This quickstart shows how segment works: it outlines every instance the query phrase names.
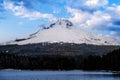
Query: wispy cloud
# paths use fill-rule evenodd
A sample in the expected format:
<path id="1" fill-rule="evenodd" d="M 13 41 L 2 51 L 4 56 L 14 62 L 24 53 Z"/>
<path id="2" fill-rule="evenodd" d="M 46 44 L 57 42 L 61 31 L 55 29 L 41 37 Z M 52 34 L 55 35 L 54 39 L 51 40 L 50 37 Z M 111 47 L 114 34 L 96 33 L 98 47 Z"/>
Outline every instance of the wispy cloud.
<path id="1" fill-rule="evenodd" d="M 108 4 L 108 0 L 75 0 L 77 1 L 72 0 L 68 0 L 68 6 L 70 6 L 72 8 L 80 9 L 80 10 L 92 12 L 100 8 L 102 8 Z"/>
<path id="2" fill-rule="evenodd" d="M 17 5 L 13 2 L 9 1 L 5 1 L 4 4 L 6 10 L 8 10 L 12 11 L 15 16 L 20 16 L 22 18 L 27 18 L 31 20 L 33 20 L 45 18 L 45 19 L 52 20 L 56 19 L 52 14 L 44 13 L 43 13 L 36 11 L 30 11 L 24 6 L 24 2 L 22 2 L 22 1 L 17 3 Z"/>
<path id="3" fill-rule="evenodd" d="M 83 28 L 83 27 L 89 29 L 94 30 L 92 29 L 96 30 L 101 31 L 106 31 L 110 34 L 106 34 L 109 35 L 114 36 L 116 35 L 117 37 L 120 33 L 119 30 L 120 32 L 120 17 L 117 16 L 120 16 L 120 5 L 117 5 L 113 4 L 115 5 L 110 5 L 105 7 L 103 10 L 97 9 L 91 13 L 92 12 L 87 11 L 83 11 L 82 9 L 77 8 L 73 7 L 75 8 L 71 7 L 67 7 L 67 10 L 70 14 L 71 12 L 72 17 L 69 18 L 69 20 L 73 21 L 75 23 L 79 24 L 79 26 Z M 114 35 L 113 34 L 114 31 Z"/>
<path id="4" fill-rule="evenodd" d="M 79 23 L 79 24 L 83 23 L 88 19 L 90 18 L 91 14 L 87 12 L 77 9 L 69 7 L 66 7 L 68 12 L 71 13 L 72 17 L 71 17 L 68 19 L 75 23 Z"/>

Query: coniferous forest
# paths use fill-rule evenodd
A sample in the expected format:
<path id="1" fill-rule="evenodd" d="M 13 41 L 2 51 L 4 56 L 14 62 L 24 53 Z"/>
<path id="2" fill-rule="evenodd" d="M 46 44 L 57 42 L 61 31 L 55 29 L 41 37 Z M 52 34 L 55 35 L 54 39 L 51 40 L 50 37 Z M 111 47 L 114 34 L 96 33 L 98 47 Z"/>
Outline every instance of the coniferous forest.
<path id="1" fill-rule="evenodd" d="M 51 55 L 47 56 L 49 55 L 33 56 L 18 55 L 7 53 L 2 53 L 1 51 L 0 56 L 0 69 L 10 69 L 8 68 L 16 69 L 25 69 L 36 70 L 36 69 L 43 70 L 75 70 L 73 69 L 82 70 L 105 70 L 120 71 L 120 49 L 116 49 L 118 50 L 115 50 L 106 54 L 101 56 L 97 55 L 90 55 L 86 57 L 80 56 L 81 55 L 72 56 L 58 55 L 60 56 L 55 55 Z"/>

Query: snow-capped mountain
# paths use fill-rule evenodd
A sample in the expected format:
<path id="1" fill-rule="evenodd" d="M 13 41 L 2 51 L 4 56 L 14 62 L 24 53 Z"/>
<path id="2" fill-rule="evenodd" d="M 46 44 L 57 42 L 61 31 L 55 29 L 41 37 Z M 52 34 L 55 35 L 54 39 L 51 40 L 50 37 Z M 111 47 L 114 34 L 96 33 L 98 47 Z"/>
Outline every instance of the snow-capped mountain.
<path id="1" fill-rule="evenodd" d="M 61 43 L 59 42 L 68 43 L 75 43 L 79 44 L 84 43 L 88 44 L 103 45 L 118 45 L 120 44 L 119 41 L 116 40 L 108 37 L 98 35 L 89 33 L 82 30 L 74 26 L 69 20 L 60 19 L 54 23 L 52 23 L 49 27 L 45 27 L 41 30 L 40 30 L 37 32 L 33 34 L 29 35 L 29 37 L 27 38 L 22 39 L 18 39 L 14 41 L 9 43 L 10 44 L 17 44 L 22 45 L 26 44 L 39 43 L 45 42 L 52 43 Z"/>

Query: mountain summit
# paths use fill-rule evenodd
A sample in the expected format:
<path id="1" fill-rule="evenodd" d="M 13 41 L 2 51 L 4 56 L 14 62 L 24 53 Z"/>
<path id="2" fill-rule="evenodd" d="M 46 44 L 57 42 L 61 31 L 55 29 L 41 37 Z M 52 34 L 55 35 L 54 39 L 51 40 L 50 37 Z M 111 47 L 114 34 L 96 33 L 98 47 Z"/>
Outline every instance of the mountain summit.
<path id="1" fill-rule="evenodd" d="M 59 26 L 70 29 L 72 27 L 73 27 L 72 21 L 71 23 L 69 20 L 62 19 L 58 19 L 55 23 L 50 24 L 50 26 L 42 28 L 44 29 L 48 29 L 54 27 Z"/>
<path id="2" fill-rule="evenodd" d="M 41 30 L 33 34 L 29 35 L 29 37 L 24 39 L 18 39 L 10 43 L 11 44 L 16 44 L 23 45 L 25 44 L 40 43 L 46 42 L 51 43 L 62 43 L 60 42 L 67 43 L 75 43 L 80 44 L 84 43 L 88 44 L 103 45 L 119 45 L 120 43 L 116 40 L 108 37 L 92 34 L 91 34 L 80 29 L 74 26 L 73 23 L 68 20 L 62 19 L 60 19 L 54 23 L 51 24 L 47 27 L 45 27 Z"/>

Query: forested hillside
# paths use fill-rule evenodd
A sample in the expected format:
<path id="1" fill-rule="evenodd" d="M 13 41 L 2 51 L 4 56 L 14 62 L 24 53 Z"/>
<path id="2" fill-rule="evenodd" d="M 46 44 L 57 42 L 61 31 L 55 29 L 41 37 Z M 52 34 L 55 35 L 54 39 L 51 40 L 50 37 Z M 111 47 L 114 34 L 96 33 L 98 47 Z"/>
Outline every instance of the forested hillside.
<path id="1" fill-rule="evenodd" d="M 10 68 L 17 69 L 29 69 L 33 70 L 37 69 L 42 70 L 71 70 L 75 69 L 90 70 L 109 70 L 120 71 L 120 49 L 118 49 L 113 51 L 109 53 L 108 53 L 105 55 L 100 56 L 98 55 L 89 55 L 88 57 L 84 57 L 80 55 L 73 56 L 55 55 L 51 55 L 47 56 L 49 55 L 33 56 L 26 56 L 18 55 L 7 53 L 0 53 L 0 69 L 6 69 Z"/>

